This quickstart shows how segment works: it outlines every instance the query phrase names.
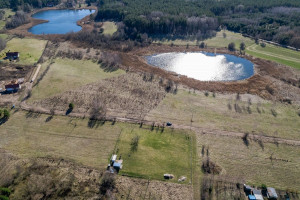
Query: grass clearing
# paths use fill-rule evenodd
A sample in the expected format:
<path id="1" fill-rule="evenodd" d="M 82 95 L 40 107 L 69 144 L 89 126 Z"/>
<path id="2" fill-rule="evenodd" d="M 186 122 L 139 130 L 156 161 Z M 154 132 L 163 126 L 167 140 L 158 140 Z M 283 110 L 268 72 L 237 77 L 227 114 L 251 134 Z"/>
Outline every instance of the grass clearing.
<path id="1" fill-rule="evenodd" d="M 116 22 L 104 22 L 102 28 L 104 29 L 103 34 L 108 35 L 112 35 L 117 31 L 117 27 L 115 23 Z"/>
<path id="2" fill-rule="evenodd" d="M 77 60 L 65 59 L 58 58 L 54 60 L 54 64 L 50 66 L 49 70 L 41 81 L 37 86 L 33 88 L 32 95 L 30 101 L 38 100 L 58 94 L 75 88 L 84 85 L 103 79 L 108 78 L 114 77 L 126 73 L 122 70 L 118 70 L 113 72 L 105 72 L 100 66 L 100 65 L 91 61 L 83 60 Z M 48 64 L 44 64 L 41 69 L 38 76 L 39 78 L 48 66 Z M 51 87 L 48 86 L 51 85 Z"/>
<path id="3" fill-rule="evenodd" d="M 197 134 L 199 156 L 201 153 L 202 146 L 209 148 L 209 158 L 223 168 L 224 174 L 225 176 L 234 177 L 246 180 L 247 183 L 259 186 L 264 183 L 269 187 L 273 187 L 285 190 L 288 189 L 299 191 L 300 185 L 300 172 L 299 174 L 300 166 L 300 149 L 299 147 L 283 145 L 276 146 L 275 144 L 265 143 L 264 142 L 263 147 L 256 142 L 250 141 L 249 146 L 246 146 L 241 139 L 227 137 Z M 271 154 L 273 159 L 271 162 L 270 158 Z M 289 160 L 287 162 L 283 160 Z"/>
<path id="4" fill-rule="evenodd" d="M 242 34 L 229 31 L 219 31 L 215 37 L 204 40 L 208 47 L 222 48 L 227 47 L 229 43 L 234 42 L 237 50 L 238 50 L 242 41 L 246 44 L 246 53 L 255 57 L 273 61 L 282 64 L 296 68 L 300 70 L 300 52 L 281 47 L 278 47 L 274 45 L 268 44 L 264 49 L 260 45 L 256 45 L 254 40 L 252 40 L 249 38 L 242 36 Z M 172 40 L 165 39 L 161 40 L 155 40 L 154 43 L 160 43 L 169 45 L 172 43 L 175 45 L 198 45 L 203 41 L 189 40 L 180 39 Z M 223 37 L 223 33 L 227 34 L 225 38 Z"/>
<path id="5" fill-rule="evenodd" d="M 192 149 L 191 140 L 192 135 L 186 131 L 180 130 L 174 130 L 167 128 L 162 132 L 156 128 L 151 132 L 150 127 L 145 126 L 141 128 L 137 125 L 132 125 L 131 130 L 122 132 L 120 139 L 117 145 L 117 153 L 122 156 L 123 162 L 123 168 L 120 172 L 120 174 L 149 179 L 164 180 L 163 174 L 168 173 L 172 174 L 176 177 L 170 181 L 173 182 L 177 182 L 180 176 L 186 176 L 187 178 L 186 183 L 190 182 L 191 178 L 191 153 Z M 139 136 L 139 141 L 137 151 L 131 151 L 131 139 L 137 136 Z"/>
<path id="6" fill-rule="evenodd" d="M 12 40 L 8 41 L 6 47 L 1 53 L 1 54 L 9 51 L 14 52 L 20 52 L 20 57 L 18 63 L 21 64 L 27 65 L 31 65 L 37 62 L 41 56 L 45 47 L 47 42 L 46 40 L 42 40 L 25 38 L 21 39 L 19 38 L 13 38 Z"/>
<path id="7" fill-rule="evenodd" d="M 121 130 L 126 129 L 127 125 L 123 124 L 113 126 L 109 123 L 93 128 L 88 128 L 88 119 L 71 118 L 62 116 L 54 116 L 52 120 L 46 122 L 50 115 L 42 115 L 20 111 L 12 114 L 11 118 L 4 124 L 0 127 L 0 148 L 3 148 L 16 154 L 21 157 L 29 158 L 34 157 L 45 157 L 49 156 L 57 158 L 63 158 L 67 160 L 71 160 L 84 165 L 94 167 L 98 169 L 105 169 L 109 157 L 112 152 Z"/>
<path id="8" fill-rule="evenodd" d="M 297 109 L 292 106 L 281 104 L 274 104 L 270 102 L 261 101 L 255 103 L 254 102 L 249 107 L 251 111 L 250 115 L 247 110 L 248 104 L 248 98 L 238 102 L 237 103 L 242 112 L 236 112 L 234 107 L 235 101 L 235 95 L 229 98 L 222 97 L 222 94 L 216 94 L 216 98 L 213 98 L 211 92 L 208 98 L 202 93 L 195 94 L 184 90 L 179 90 L 177 94 L 167 94 L 163 101 L 159 104 L 157 108 L 153 110 L 147 115 L 146 119 L 163 122 L 170 121 L 174 123 L 189 126 L 191 123 L 191 118 L 193 115 L 193 126 L 214 130 L 215 129 L 240 132 L 246 132 L 291 139 L 300 139 L 299 131 L 300 123 L 299 117 L 297 114 Z M 271 109 L 275 110 L 277 114 L 276 117 L 272 115 Z M 229 108 L 229 103 L 231 107 L 231 111 Z"/>

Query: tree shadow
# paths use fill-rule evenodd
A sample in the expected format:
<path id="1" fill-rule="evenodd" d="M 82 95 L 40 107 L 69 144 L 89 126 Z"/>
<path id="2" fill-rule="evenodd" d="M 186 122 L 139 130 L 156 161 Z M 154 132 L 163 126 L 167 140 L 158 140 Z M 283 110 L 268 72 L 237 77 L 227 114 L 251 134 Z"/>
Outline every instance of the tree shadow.
<path id="1" fill-rule="evenodd" d="M 88 123 L 88 127 L 91 128 L 98 128 L 99 126 L 103 126 L 105 124 L 106 120 L 104 119 L 89 119 Z"/>
<path id="2" fill-rule="evenodd" d="M 246 146 L 248 147 L 250 143 L 249 138 L 248 140 L 249 133 L 245 133 L 243 137 L 242 138 L 243 141 Z"/>
<path id="3" fill-rule="evenodd" d="M 73 110 L 74 109 L 70 108 L 66 111 L 66 115 L 69 115 Z"/>
<path id="4" fill-rule="evenodd" d="M 52 120 L 54 116 L 52 115 L 50 116 L 48 116 L 45 121 L 46 123 L 51 121 Z"/>
<path id="5" fill-rule="evenodd" d="M 4 124 L 8 121 L 8 118 L 1 118 L 0 121 L 0 126 Z"/>

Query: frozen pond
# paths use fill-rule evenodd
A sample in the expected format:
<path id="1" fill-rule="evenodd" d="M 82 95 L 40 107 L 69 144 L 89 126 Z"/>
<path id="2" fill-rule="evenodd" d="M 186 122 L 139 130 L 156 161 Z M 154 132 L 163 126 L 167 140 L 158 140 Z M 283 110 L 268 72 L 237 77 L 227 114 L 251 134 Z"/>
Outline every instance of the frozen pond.
<path id="1" fill-rule="evenodd" d="M 246 59 L 231 55 L 227 54 L 218 54 L 203 52 L 191 52 L 189 53 L 165 53 L 148 56 L 145 56 L 148 64 L 170 71 L 174 72 L 181 75 L 185 75 L 188 77 L 203 81 L 228 81 L 241 80 L 246 79 L 250 77 L 254 74 L 254 67 L 253 63 Z"/>

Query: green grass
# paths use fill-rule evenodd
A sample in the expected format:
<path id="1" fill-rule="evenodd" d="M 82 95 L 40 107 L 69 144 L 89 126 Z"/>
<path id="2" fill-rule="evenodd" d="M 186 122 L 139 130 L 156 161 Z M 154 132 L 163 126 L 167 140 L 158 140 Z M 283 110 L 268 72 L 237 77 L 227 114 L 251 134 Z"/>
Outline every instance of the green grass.
<path id="1" fill-rule="evenodd" d="M 295 107 L 282 104 L 278 104 L 274 105 L 270 102 L 261 102 L 261 105 L 253 102 L 250 108 L 252 113 L 250 114 L 245 110 L 241 113 L 234 112 L 234 104 L 235 94 L 230 99 L 217 94 L 216 98 L 213 98 L 211 93 L 209 97 L 207 97 L 203 94 L 194 94 L 184 90 L 179 90 L 176 95 L 168 94 L 163 101 L 159 104 L 157 108 L 153 110 L 148 114 L 146 119 L 164 122 L 169 121 L 179 124 L 189 126 L 192 115 L 193 115 L 193 126 L 202 128 L 241 132 L 255 132 L 253 133 L 292 139 L 300 139 L 299 131 L 300 123 L 300 118 L 297 114 L 297 110 Z M 238 103 L 241 108 L 249 106 L 246 98 L 245 100 Z M 274 117 L 271 112 L 272 107 L 278 113 L 277 117 Z M 228 103 L 230 103 L 232 110 L 228 110 Z M 258 112 L 257 107 L 259 107 L 261 113 Z"/>
<path id="2" fill-rule="evenodd" d="M 277 47 L 273 45 L 267 44 L 268 45 L 264 48 L 263 48 L 259 45 L 254 44 L 247 48 L 246 52 L 251 55 L 256 57 L 274 61 L 278 63 L 300 69 L 300 53 L 299 51 L 295 51 L 280 47 Z"/>
<path id="3" fill-rule="evenodd" d="M 117 31 L 117 27 L 115 23 L 113 22 L 104 22 L 102 28 L 104 29 L 103 34 L 108 35 L 112 35 Z"/>
<path id="4" fill-rule="evenodd" d="M 172 174 L 176 177 L 171 182 L 177 182 L 180 176 L 185 176 L 189 179 L 184 182 L 189 183 L 191 176 L 191 153 L 192 149 L 190 140 L 191 136 L 188 132 L 180 130 L 173 130 L 166 128 L 162 134 L 160 130 L 156 130 L 151 131 L 149 127 L 140 129 L 138 125 L 132 125 L 131 130 L 122 132 L 120 139 L 117 146 L 118 151 L 118 155 L 121 155 L 123 160 L 123 168 L 120 172 L 121 176 L 123 174 L 135 177 L 139 177 L 160 180 L 164 180 L 163 174 L 168 173 Z M 131 140 L 136 136 L 140 137 L 137 151 L 133 152 L 131 150 Z"/>
<path id="5" fill-rule="evenodd" d="M 6 40 L 8 37 L 8 35 L 4 34 L 0 34 L 0 38 Z"/>
<path id="6" fill-rule="evenodd" d="M 198 150 L 200 154 L 203 146 L 209 149 L 209 158 L 223 169 L 223 175 L 227 177 L 234 177 L 240 179 L 244 179 L 247 183 L 259 186 L 264 183 L 269 187 L 273 187 L 284 190 L 288 189 L 300 191 L 300 172 L 299 174 L 300 166 L 300 147 L 283 145 L 276 146 L 275 144 L 268 143 L 264 143 L 262 148 L 257 142 L 251 141 L 248 147 L 245 145 L 242 139 L 227 137 L 198 134 Z M 272 161 L 269 159 L 271 155 L 275 159 Z M 289 160 L 287 162 L 282 160 Z M 202 158 L 206 160 L 206 157 Z"/>
<path id="7" fill-rule="evenodd" d="M 14 52 L 15 51 L 20 52 L 20 58 L 18 63 L 21 64 L 27 65 L 31 65 L 37 62 L 41 56 L 47 42 L 46 40 L 31 39 L 27 38 L 22 39 L 18 38 L 13 38 L 12 40 L 8 41 L 6 47 L 1 53 L 2 54 L 8 51 Z"/>
<path id="8" fill-rule="evenodd" d="M 269 44 L 263 49 L 260 45 L 256 45 L 254 41 L 249 38 L 245 37 L 241 34 L 228 31 L 221 31 L 217 33 L 216 37 L 204 40 L 208 47 L 223 48 L 228 47 L 228 43 L 234 42 L 237 50 L 239 49 L 240 43 L 243 42 L 246 44 L 246 53 L 255 57 L 261 58 L 272 61 L 289 66 L 300 69 L 300 52 Z M 184 40 L 180 39 L 174 40 L 169 40 L 165 39 L 163 40 L 154 40 L 155 43 L 161 42 L 161 43 L 170 45 L 172 43 L 175 45 L 187 45 L 185 44 L 194 45 L 199 45 L 202 41 L 197 42 L 195 39 L 194 41 L 188 40 Z M 227 33 L 226 34 L 226 38 L 223 37 L 223 32 Z"/>
<path id="9" fill-rule="evenodd" d="M 1 125 L 0 132 L 0 147 L 5 149 L 13 153 L 22 158 L 41 157 L 49 156 L 57 158 L 62 158 L 74 161 L 81 164 L 99 169 L 104 169 L 108 163 L 107 161 L 113 150 L 121 130 L 127 128 L 127 124 L 117 124 L 113 126 L 109 122 L 94 128 L 88 128 L 88 119 L 71 118 L 62 116 L 54 116 L 54 118 L 48 122 L 45 121 L 50 115 L 44 115 L 32 114 L 20 111 L 13 114 L 5 124 Z"/>
<path id="10" fill-rule="evenodd" d="M 62 59 L 58 58 L 59 59 L 54 60 L 55 63 L 51 65 L 49 70 L 46 74 L 42 80 L 37 86 L 33 88 L 32 94 L 31 101 L 41 99 L 55 95 L 90 83 L 98 81 L 102 79 L 114 77 L 126 73 L 122 70 L 118 70 L 113 72 L 105 72 L 100 66 L 100 65 L 91 61 L 81 60 Z M 46 62 L 42 67 L 39 73 L 38 77 L 41 75 L 48 65 Z M 51 85 L 51 87 L 48 86 Z"/>

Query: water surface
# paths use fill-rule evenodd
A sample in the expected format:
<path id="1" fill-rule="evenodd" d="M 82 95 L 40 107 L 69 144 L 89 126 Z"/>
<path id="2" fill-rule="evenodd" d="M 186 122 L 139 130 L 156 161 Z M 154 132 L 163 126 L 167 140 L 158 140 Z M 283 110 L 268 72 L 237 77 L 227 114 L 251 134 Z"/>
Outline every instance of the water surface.
<path id="1" fill-rule="evenodd" d="M 174 72 L 181 75 L 185 75 L 188 77 L 203 81 L 227 81 L 242 80 L 250 77 L 254 74 L 254 70 L 253 63 L 246 59 L 231 55 L 227 54 L 218 54 L 203 52 L 192 52 L 188 53 L 165 53 L 148 56 L 146 58 L 148 64 L 170 71 Z"/>
<path id="2" fill-rule="evenodd" d="M 39 24 L 29 29 L 28 31 L 34 34 L 65 34 L 69 32 L 77 32 L 81 30 L 81 27 L 77 25 L 77 22 L 86 16 L 91 14 L 95 12 L 95 10 L 81 9 L 83 10 L 54 10 L 42 11 L 37 13 L 32 16 L 33 18 L 45 20 L 50 21 L 46 23 Z"/>

